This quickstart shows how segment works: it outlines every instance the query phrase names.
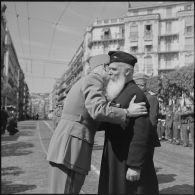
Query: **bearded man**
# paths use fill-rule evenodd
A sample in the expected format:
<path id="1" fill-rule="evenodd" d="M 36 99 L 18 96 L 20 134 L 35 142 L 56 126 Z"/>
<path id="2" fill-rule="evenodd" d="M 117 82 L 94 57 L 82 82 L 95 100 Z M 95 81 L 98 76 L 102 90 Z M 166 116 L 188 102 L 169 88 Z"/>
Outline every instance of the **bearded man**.
<path id="1" fill-rule="evenodd" d="M 118 124 L 104 123 L 105 135 L 105 139 L 102 158 L 98 191 L 98 194 L 155 194 L 155 195 L 159 194 L 157 177 L 155 171 L 153 160 L 153 155 L 154 147 L 161 146 L 152 125 L 148 115 L 143 115 L 135 118 L 131 118 L 129 123 L 125 130 L 121 132 L 121 128 Z M 134 66 L 137 61 L 135 57 L 125 52 L 119 51 L 109 51 L 110 60 L 110 64 L 108 68 L 108 72 L 110 77 L 106 90 L 106 96 L 110 102 L 112 99 L 113 104 L 120 105 L 121 108 L 127 108 L 134 95 L 136 95 L 136 99 L 135 102 L 146 102 L 147 109 L 149 112 L 149 104 L 143 91 L 137 86 L 133 80 L 133 72 Z"/>

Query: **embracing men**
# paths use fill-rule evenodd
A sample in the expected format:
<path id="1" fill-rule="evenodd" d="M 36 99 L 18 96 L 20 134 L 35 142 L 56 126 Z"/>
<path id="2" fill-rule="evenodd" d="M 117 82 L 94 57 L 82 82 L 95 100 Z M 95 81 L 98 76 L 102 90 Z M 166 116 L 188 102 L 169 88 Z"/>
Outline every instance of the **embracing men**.
<path id="1" fill-rule="evenodd" d="M 111 59 L 109 55 L 98 55 L 89 59 L 90 69 L 91 67 L 91 73 L 77 82 L 70 90 L 65 100 L 61 118 L 57 126 L 50 142 L 47 159 L 50 163 L 50 170 L 51 168 L 50 176 L 49 193 L 55 193 L 73 194 L 71 193 L 79 194 L 87 174 L 90 169 L 91 159 L 91 155 L 93 147 L 95 133 L 98 129 L 102 121 L 117 125 L 120 129 L 120 132 L 127 131 L 128 124 L 132 117 L 139 117 L 147 114 L 144 98 L 140 102 L 136 97 L 136 101 L 141 103 L 134 103 L 134 99 L 131 99 L 124 108 L 119 108 L 112 106 L 111 102 L 106 99 L 105 92 L 108 79 L 106 69 Z"/>

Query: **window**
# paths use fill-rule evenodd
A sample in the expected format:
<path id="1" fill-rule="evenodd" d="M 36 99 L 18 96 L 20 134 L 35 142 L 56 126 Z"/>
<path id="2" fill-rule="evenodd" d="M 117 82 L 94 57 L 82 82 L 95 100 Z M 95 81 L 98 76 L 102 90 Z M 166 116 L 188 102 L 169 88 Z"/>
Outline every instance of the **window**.
<path id="1" fill-rule="evenodd" d="M 137 53 L 138 49 L 138 46 L 133 46 L 130 48 L 130 52 L 133 53 Z"/>
<path id="2" fill-rule="evenodd" d="M 170 22 L 166 22 L 166 33 L 169 33 L 167 34 L 171 33 L 171 31 L 172 23 L 169 21 Z"/>
<path id="3" fill-rule="evenodd" d="M 192 17 L 187 17 L 185 20 L 185 32 L 187 35 L 192 34 L 193 34 L 193 30 L 194 26 L 193 28 L 194 24 L 194 21 Z"/>
<path id="4" fill-rule="evenodd" d="M 145 49 L 146 54 L 148 52 L 152 52 L 152 45 L 147 45 L 146 44 Z"/>
<path id="5" fill-rule="evenodd" d="M 151 25 L 146 25 L 145 28 L 146 32 L 150 32 L 151 30 Z"/>
<path id="6" fill-rule="evenodd" d="M 125 31 L 124 26 L 120 26 L 119 29 L 119 36 L 120 38 L 124 36 Z"/>
<path id="7" fill-rule="evenodd" d="M 145 40 L 152 39 L 152 25 L 145 25 L 145 33 L 144 38 L 147 39 Z"/>
<path id="8" fill-rule="evenodd" d="M 192 64 L 194 61 L 194 56 L 192 55 L 186 55 L 185 58 L 185 64 L 188 65 Z"/>
<path id="9" fill-rule="evenodd" d="M 152 57 L 150 56 L 148 56 L 144 58 L 144 62 L 145 66 L 144 65 L 145 73 L 151 75 L 153 72 L 152 59 Z"/>
<path id="10" fill-rule="evenodd" d="M 193 50 L 194 44 L 193 46 L 194 40 L 192 37 L 187 37 L 189 38 L 185 38 L 185 49 L 188 50 Z"/>
<path id="11" fill-rule="evenodd" d="M 138 38 L 138 25 L 134 24 L 130 26 L 130 39 L 133 40 L 137 40 Z"/>
<path id="12" fill-rule="evenodd" d="M 166 16 L 168 17 L 172 17 L 172 8 L 170 7 L 168 7 L 166 11 Z"/>
<path id="13" fill-rule="evenodd" d="M 170 55 L 167 55 L 165 59 L 165 64 L 166 68 L 171 68 L 172 64 L 171 66 L 172 62 L 171 64 L 172 60 L 172 59 Z"/>
<path id="14" fill-rule="evenodd" d="M 192 7 L 191 4 L 186 5 L 184 6 L 184 10 L 191 10 Z"/>
<path id="15" fill-rule="evenodd" d="M 108 28 L 104 28 L 103 31 L 103 35 L 104 39 L 109 39 L 111 35 L 110 34 L 110 29 Z"/>

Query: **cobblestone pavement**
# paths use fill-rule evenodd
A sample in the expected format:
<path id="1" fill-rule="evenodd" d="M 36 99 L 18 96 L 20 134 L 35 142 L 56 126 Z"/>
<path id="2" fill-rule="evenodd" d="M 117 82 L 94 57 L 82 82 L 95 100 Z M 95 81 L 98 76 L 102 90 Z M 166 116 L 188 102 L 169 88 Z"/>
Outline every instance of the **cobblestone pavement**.
<path id="1" fill-rule="evenodd" d="M 47 193 L 48 179 L 48 164 L 46 160 L 46 155 L 48 146 L 53 130 L 51 121 L 24 121 L 18 123 L 20 132 L 13 136 L 6 134 L 1 137 L 1 194 L 38 194 Z M 160 194 L 194 194 L 194 150 L 191 148 L 187 148 L 180 146 L 172 145 L 168 143 L 162 142 L 162 147 L 156 149 L 154 157 L 155 166 L 157 173 L 159 184 Z M 97 193 L 98 179 L 102 151 L 103 137 L 104 136 L 103 132 L 98 132 L 96 136 L 94 148 L 92 156 L 92 163 L 91 170 L 82 189 L 82 193 L 88 193 L 93 194 Z"/>

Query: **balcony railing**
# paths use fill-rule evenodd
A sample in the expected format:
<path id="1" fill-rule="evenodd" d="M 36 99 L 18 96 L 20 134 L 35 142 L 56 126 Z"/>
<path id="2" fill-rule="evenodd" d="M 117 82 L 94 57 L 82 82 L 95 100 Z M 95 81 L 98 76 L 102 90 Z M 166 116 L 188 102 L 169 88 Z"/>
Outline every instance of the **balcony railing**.
<path id="1" fill-rule="evenodd" d="M 175 36 L 179 36 L 179 34 L 177 33 L 167 32 L 163 34 L 158 35 L 161 37 L 166 37 Z"/>

